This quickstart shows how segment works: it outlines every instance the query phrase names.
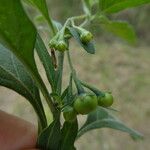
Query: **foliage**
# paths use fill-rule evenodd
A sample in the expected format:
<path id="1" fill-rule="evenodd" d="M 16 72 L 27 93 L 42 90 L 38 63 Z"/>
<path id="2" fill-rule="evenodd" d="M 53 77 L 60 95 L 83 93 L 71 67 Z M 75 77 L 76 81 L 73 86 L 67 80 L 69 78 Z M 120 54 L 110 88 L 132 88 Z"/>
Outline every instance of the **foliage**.
<path id="1" fill-rule="evenodd" d="M 37 143 L 37 147 L 42 149 L 67 150 L 77 149 L 74 146 L 75 140 L 88 131 L 94 129 L 107 127 L 129 133 L 134 139 L 142 138 L 142 135 L 136 131 L 127 127 L 123 123 L 107 112 L 113 101 L 109 105 L 98 103 L 98 98 L 102 99 L 106 99 L 106 92 L 100 90 L 88 84 L 81 81 L 77 76 L 71 60 L 69 44 L 71 38 L 74 38 L 87 53 L 94 54 L 95 50 L 93 40 L 93 34 L 84 28 L 93 21 L 97 20 L 101 28 L 113 33 L 130 43 L 136 43 L 136 36 L 132 27 L 126 22 L 114 21 L 109 19 L 109 15 L 123 10 L 129 8 L 142 5 L 150 2 L 150 0 L 135 0 L 131 1 L 127 0 L 82 0 L 83 14 L 78 16 L 71 17 L 67 19 L 64 25 L 52 19 L 49 15 L 46 2 L 45 0 L 25 0 L 22 2 L 19 0 L 0 0 L 0 43 L 1 41 L 0 50 L 0 85 L 10 88 L 26 98 L 32 105 L 38 115 L 39 129 L 39 135 Z M 37 29 L 30 20 L 26 14 L 24 6 L 24 2 L 30 6 L 30 4 L 37 7 L 43 17 L 48 23 L 52 36 L 48 45 L 50 49 L 51 55 L 50 55 Z M 34 56 L 34 47 L 45 69 L 48 80 L 51 86 L 51 94 L 49 91 L 43 81 L 37 69 L 37 68 Z M 67 54 L 68 62 L 70 69 L 70 77 L 69 84 L 66 89 L 62 92 L 62 82 L 64 55 Z M 49 125 L 47 125 L 46 117 L 45 117 L 43 105 L 38 91 L 41 91 L 53 115 L 53 122 Z M 63 124 L 60 121 L 61 112 L 65 114 L 71 110 L 75 112 L 74 119 L 66 119 Z M 87 120 L 83 126 L 78 130 L 78 114 L 87 114 L 88 116 Z M 81 101 L 78 104 L 79 112 L 75 105 L 77 101 Z M 96 12 L 93 12 L 93 7 L 97 7 Z M 94 107 L 90 108 L 90 107 L 94 101 Z M 113 98 L 111 93 L 109 93 L 109 97 Z M 75 87 L 72 85 L 74 81 Z M 82 113 L 86 109 L 86 113 Z"/>

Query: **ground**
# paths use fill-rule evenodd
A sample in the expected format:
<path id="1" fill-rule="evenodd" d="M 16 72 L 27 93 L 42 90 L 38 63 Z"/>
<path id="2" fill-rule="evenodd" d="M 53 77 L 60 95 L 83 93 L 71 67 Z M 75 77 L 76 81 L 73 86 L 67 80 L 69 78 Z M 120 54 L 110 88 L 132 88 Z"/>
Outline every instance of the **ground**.
<path id="1" fill-rule="evenodd" d="M 115 101 L 113 108 L 117 109 L 120 112 L 112 112 L 116 115 L 129 126 L 137 130 L 143 134 L 145 138 L 143 141 L 134 142 L 128 135 L 128 134 L 113 130 L 107 129 L 103 129 L 92 131 L 86 134 L 82 137 L 76 142 L 76 146 L 80 150 L 86 149 L 87 150 L 121 150 L 148 150 L 150 146 L 150 132 L 149 128 L 150 124 L 150 91 L 150 68 L 150 52 L 148 46 L 144 46 L 130 47 L 123 43 L 121 44 L 117 42 L 108 45 L 107 43 L 100 43 L 97 41 L 96 51 L 96 55 L 91 55 L 87 54 L 75 43 L 71 44 L 71 47 L 73 62 L 76 67 L 78 74 L 82 80 L 87 81 L 99 88 L 99 89 L 107 91 L 111 91 L 114 95 Z M 22 117 L 36 124 L 36 117 L 34 112 L 32 108 L 26 100 L 14 92 L 5 88 L 0 87 L 0 109 L 1 109 L 14 114 Z M 65 64 L 64 79 L 64 85 L 68 78 L 68 66 L 69 65 Z M 40 70 L 44 79 L 45 79 L 45 75 L 43 70 L 40 65 Z M 80 118 L 81 122 L 86 118 Z"/>

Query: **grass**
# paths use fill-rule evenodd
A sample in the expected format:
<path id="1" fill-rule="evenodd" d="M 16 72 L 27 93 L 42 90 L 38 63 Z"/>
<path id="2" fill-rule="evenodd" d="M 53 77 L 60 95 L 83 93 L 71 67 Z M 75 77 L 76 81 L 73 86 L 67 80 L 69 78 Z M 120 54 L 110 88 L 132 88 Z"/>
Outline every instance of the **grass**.
<path id="1" fill-rule="evenodd" d="M 75 43 L 71 44 L 72 56 L 73 62 L 79 75 L 82 80 L 89 82 L 100 89 L 107 91 L 112 91 L 115 98 L 115 102 L 113 108 L 119 110 L 119 113 L 115 113 L 122 121 L 126 122 L 127 125 L 139 131 L 144 134 L 145 138 L 143 141 L 135 142 L 125 133 L 108 129 L 103 129 L 92 131 L 88 133 L 79 139 L 76 144 L 77 148 L 80 150 L 84 149 L 89 150 L 93 149 L 94 150 L 121 150 L 148 150 L 150 146 L 150 133 L 149 129 L 150 123 L 150 91 L 150 68 L 150 54 L 149 47 L 145 46 L 135 47 L 130 47 L 124 44 L 121 44 L 116 42 L 112 44 L 100 43 L 97 41 L 98 44 L 96 48 L 97 50 L 96 55 L 91 55 L 87 54 Z M 36 123 L 36 117 L 34 112 L 29 104 L 25 99 L 13 92 L 4 88 L 0 87 L 0 108 L 6 111 L 22 117 L 32 122 Z M 64 79 L 64 84 L 68 83 L 67 82 L 68 76 L 68 66 L 69 65 L 65 64 Z M 44 72 L 40 66 L 41 71 Z"/>

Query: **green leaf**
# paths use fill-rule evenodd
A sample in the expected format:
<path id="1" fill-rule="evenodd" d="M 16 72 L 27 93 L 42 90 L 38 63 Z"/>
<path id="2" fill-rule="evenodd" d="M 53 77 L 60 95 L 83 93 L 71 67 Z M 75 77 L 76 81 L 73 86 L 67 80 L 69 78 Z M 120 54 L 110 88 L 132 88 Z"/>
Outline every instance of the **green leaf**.
<path id="1" fill-rule="evenodd" d="M 39 34 L 37 34 L 37 38 L 35 46 L 36 50 L 41 61 L 45 69 L 48 80 L 51 85 L 53 91 L 55 91 L 54 82 L 55 72 L 54 67 L 52 61 L 52 59 L 47 50 L 44 43 Z"/>
<path id="2" fill-rule="evenodd" d="M 59 112 L 56 112 L 56 115 L 54 121 L 49 125 L 50 126 L 44 129 L 46 130 L 42 130 L 44 131 L 39 135 L 37 143 L 38 148 L 45 150 L 58 150 L 60 145 L 61 136 L 60 123 L 60 116 Z"/>
<path id="3" fill-rule="evenodd" d="M 150 0 L 111 0 L 110 3 L 107 1 L 109 0 L 104 0 L 108 2 L 106 3 L 108 3 L 110 4 L 106 6 L 108 7 L 103 8 L 103 12 L 109 14 L 118 12 L 128 8 L 136 7 L 144 4 L 150 3 Z"/>
<path id="4" fill-rule="evenodd" d="M 87 44 L 83 44 L 80 39 L 79 33 L 78 33 L 77 29 L 76 29 L 72 27 L 68 27 L 69 30 L 72 35 L 76 40 L 88 53 L 93 54 L 95 53 L 95 49 L 93 43 L 91 42 Z"/>
<path id="5" fill-rule="evenodd" d="M 102 11 L 110 7 L 115 4 L 120 2 L 121 1 L 123 0 L 99 0 L 99 7 L 101 11 Z"/>
<path id="6" fill-rule="evenodd" d="M 125 125 L 124 124 L 124 123 L 120 121 L 113 116 L 108 113 L 105 109 L 99 107 L 98 109 L 97 107 L 97 110 L 89 114 L 87 120 L 83 126 L 81 128 L 78 133 L 78 137 L 79 137 L 88 131 L 95 129 L 102 128 L 110 128 L 118 130 L 129 133 L 130 134 L 132 138 L 137 139 L 141 139 L 143 136 L 138 132 L 130 128 Z"/>
<path id="7" fill-rule="evenodd" d="M 0 42 L 1 42 L 13 52 L 17 57 L 25 66 L 36 82 L 38 86 L 41 90 L 47 101 L 52 111 L 53 108 L 54 109 L 48 92 L 37 70 L 34 58 L 34 48 L 36 37 L 36 30 L 31 22 L 25 13 L 20 0 L 1 0 L 0 3 Z"/>
<path id="8" fill-rule="evenodd" d="M 34 52 L 33 54 L 34 45 L 36 37 L 36 30 L 28 18 L 23 10 L 22 6 L 19 0 L 15 1 L 17 0 L 8 1 L 10 0 L 1 0 L 0 3 L 0 21 L 1 19 L 0 28 L 0 42 L 1 42 L 11 50 L 29 69 L 34 71 L 34 74 L 38 73 L 37 72 L 37 70 L 34 59 Z"/>
<path id="9" fill-rule="evenodd" d="M 39 119 L 43 129 L 44 128 L 47 126 L 47 123 L 45 115 L 41 101 L 39 94 L 38 88 L 36 86 L 34 82 L 27 72 L 24 67 L 21 63 L 13 54 L 13 53 L 0 44 L 0 85 L 11 89 L 15 91 L 26 98 L 32 105 L 34 108 L 39 118 Z"/>
<path id="10" fill-rule="evenodd" d="M 22 7 L 20 0 L 1 0 L 0 3 L 0 21 L 1 19 L 0 28 L 0 41 L 6 44 L 18 57 L 22 59 L 23 62 L 27 64 L 28 67 L 30 67 L 30 69 L 36 70 L 33 54 L 34 45 L 36 37 L 36 30 L 26 15 Z"/>
<path id="11" fill-rule="evenodd" d="M 49 15 L 46 2 L 45 0 L 23 0 L 26 1 L 35 6 L 36 6 L 46 19 L 49 20 Z"/>
<path id="12" fill-rule="evenodd" d="M 47 7 L 46 0 L 23 0 L 26 1 L 33 5 L 34 6 L 36 6 L 45 18 L 48 22 L 54 33 L 55 33 L 53 26 L 53 24 L 52 20 L 49 15 L 48 8 Z"/>
<path id="13" fill-rule="evenodd" d="M 133 27 L 127 22 L 123 21 L 111 21 L 107 19 L 103 19 L 101 22 L 101 27 L 105 30 L 112 33 L 117 36 L 121 38 L 131 44 L 134 43 L 132 44 L 136 43 L 137 38 Z M 101 21 L 101 18 L 100 19 Z"/>
<path id="14" fill-rule="evenodd" d="M 65 122 L 61 131 L 62 131 L 61 146 L 61 150 L 71 150 L 75 149 L 74 147 L 74 143 L 77 135 L 78 129 L 78 123 L 76 119 L 74 122 Z"/>

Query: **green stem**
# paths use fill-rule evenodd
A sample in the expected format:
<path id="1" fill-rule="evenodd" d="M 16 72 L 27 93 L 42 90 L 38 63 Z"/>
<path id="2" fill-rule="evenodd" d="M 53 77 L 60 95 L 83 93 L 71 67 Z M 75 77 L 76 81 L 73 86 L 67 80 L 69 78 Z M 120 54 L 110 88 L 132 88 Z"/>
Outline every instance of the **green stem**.
<path id="1" fill-rule="evenodd" d="M 85 19 L 87 16 L 85 13 L 84 15 L 76 16 L 70 18 L 70 19 L 77 20 Z"/>
<path id="2" fill-rule="evenodd" d="M 58 94 L 61 94 L 62 84 L 62 79 L 63 69 L 64 57 L 64 53 L 60 52 L 58 55 L 58 69 L 56 73 L 57 73 L 56 76 L 57 74 L 57 79 L 56 86 Z"/>
<path id="3" fill-rule="evenodd" d="M 76 16 L 68 18 L 65 23 L 62 29 L 63 30 L 65 30 L 66 27 L 69 23 L 70 22 L 74 24 L 74 21 L 77 20 L 81 20 L 86 18 L 88 16 L 86 15 L 79 15 L 81 16 Z"/>
<path id="4" fill-rule="evenodd" d="M 77 73 L 74 72 L 76 72 L 73 66 L 70 55 L 69 51 L 67 51 L 67 56 L 70 68 L 73 75 Z"/>
<path id="5" fill-rule="evenodd" d="M 76 75 L 76 72 L 72 64 L 72 63 L 69 51 L 67 51 L 67 56 L 69 64 L 72 74 L 72 76 L 75 82 L 76 86 L 78 90 L 78 94 L 84 93 L 84 90 L 81 84 Z"/>
<path id="6" fill-rule="evenodd" d="M 80 23 L 80 27 L 84 27 L 88 22 L 90 20 L 86 19 L 81 25 Z"/>
<path id="7" fill-rule="evenodd" d="M 91 16 L 91 17 L 86 19 L 83 23 L 80 24 L 80 27 L 83 27 L 89 24 L 90 24 L 90 22 L 94 20 L 94 19 L 98 16 L 95 15 Z"/>

